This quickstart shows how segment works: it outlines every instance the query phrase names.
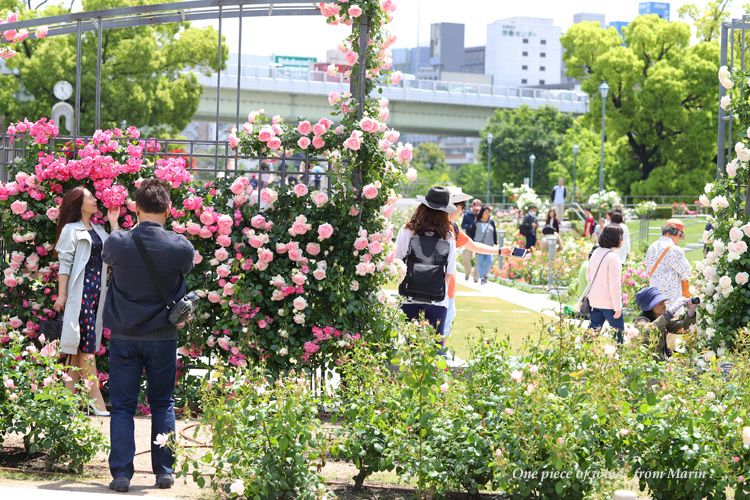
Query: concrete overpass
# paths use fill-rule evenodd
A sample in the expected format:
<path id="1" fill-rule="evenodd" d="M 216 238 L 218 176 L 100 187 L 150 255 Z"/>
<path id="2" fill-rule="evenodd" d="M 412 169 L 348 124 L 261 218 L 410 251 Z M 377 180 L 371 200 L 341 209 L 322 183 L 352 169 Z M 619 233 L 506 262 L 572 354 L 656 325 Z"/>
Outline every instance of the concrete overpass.
<path id="1" fill-rule="evenodd" d="M 525 88 L 499 87 L 466 83 L 423 80 L 404 80 L 397 86 L 384 88 L 382 95 L 391 101 L 389 125 L 403 132 L 452 136 L 477 136 L 496 108 L 515 108 L 525 105 L 534 108 L 550 105 L 565 113 L 582 114 L 588 110 L 588 96 L 579 92 Z M 240 123 L 244 122 L 247 112 L 259 109 L 291 119 L 301 116 L 309 118 L 330 117 L 327 97 L 330 91 L 346 92 L 350 85 L 340 77 L 332 77 L 322 71 L 290 72 L 284 68 L 254 67 L 244 66 L 240 79 Z M 235 65 L 229 72 L 222 72 L 219 120 L 223 123 L 234 123 L 236 114 L 237 74 Z M 216 118 L 216 99 L 217 89 L 216 76 L 197 75 L 204 89 L 194 120 L 214 122 Z"/>

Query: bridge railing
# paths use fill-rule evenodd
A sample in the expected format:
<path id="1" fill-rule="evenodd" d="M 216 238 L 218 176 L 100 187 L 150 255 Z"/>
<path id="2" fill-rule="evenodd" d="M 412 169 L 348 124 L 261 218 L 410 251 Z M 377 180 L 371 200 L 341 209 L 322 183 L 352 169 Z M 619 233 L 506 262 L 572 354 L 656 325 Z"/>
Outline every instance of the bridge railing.
<path id="1" fill-rule="evenodd" d="M 582 110 L 586 111 L 590 97 L 584 93 L 567 90 L 540 89 L 528 87 L 513 87 L 438 80 L 403 79 L 399 84 L 384 88 L 387 93 L 402 89 L 406 91 L 427 91 L 439 95 L 489 97 L 516 99 L 523 99 L 547 101 L 551 104 L 560 103 L 577 106 Z M 317 83 L 330 84 L 329 90 L 347 90 L 350 81 L 340 73 L 333 75 L 325 71 L 268 66 L 238 66 L 232 63 L 222 74 L 220 85 L 228 87 L 236 86 L 239 71 L 240 88 L 253 88 L 255 83 L 261 80 L 283 81 L 289 85 L 308 85 Z M 199 75 L 200 83 L 206 87 L 216 88 L 216 77 Z"/>

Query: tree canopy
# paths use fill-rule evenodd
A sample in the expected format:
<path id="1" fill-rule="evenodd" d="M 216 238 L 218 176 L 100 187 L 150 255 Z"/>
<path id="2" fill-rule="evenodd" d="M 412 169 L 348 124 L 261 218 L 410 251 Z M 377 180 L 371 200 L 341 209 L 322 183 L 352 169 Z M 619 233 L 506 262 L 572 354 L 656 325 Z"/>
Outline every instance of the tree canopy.
<path id="1" fill-rule="evenodd" d="M 123 121 L 146 129 L 151 133 L 176 133 L 188 125 L 197 109 L 202 90 L 195 75 L 187 70 L 201 71 L 207 74 L 217 70 L 218 33 L 211 27 L 202 29 L 191 27 L 188 22 L 133 28 L 108 29 L 102 34 L 101 128 L 116 127 Z M 74 34 L 37 40 L 26 39 L 17 48 L 18 55 L 6 62 L 14 74 L 0 76 L 0 110 L 5 110 L 6 122 L 26 118 L 48 117 L 56 100 L 53 93 L 54 84 L 63 79 L 75 85 L 76 41 Z M 95 120 L 95 97 L 97 32 L 84 33 L 82 44 L 81 133 L 93 132 Z M 59 14 L 66 11 L 62 6 L 52 6 L 41 11 L 20 0 L 0 0 L 0 14 L 12 10 L 18 12 L 22 19 Z M 82 5 L 84 11 L 157 3 L 140 0 L 83 0 Z M 226 59 L 228 51 L 224 43 L 222 65 Z M 16 91 L 20 91 L 22 98 L 16 99 Z"/>
<path id="2" fill-rule="evenodd" d="M 605 80 L 610 87 L 606 109 L 606 128 L 608 137 L 618 145 L 620 178 L 628 182 L 615 185 L 609 182 L 607 188 L 617 188 L 625 193 L 649 194 L 697 193 L 714 174 L 715 134 L 717 115 L 716 76 L 718 69 L 719 47 L 716 41 L 701 41 L 691 46 L 691 27 L 684 22 L 668 22 L 655 15 L 639 16 L 624 31 L 624 42 L 614 28 L 602 28 L 595 21 L 575 24 L 561 38 L 568 75 L 582 81 L 582 87 L 591 97 L 590 123 L 592 129 L 597 129 L 602 103 L 598 88 Z M 671 182 L 666 186 L 663 181 L 669 177 Z"/>

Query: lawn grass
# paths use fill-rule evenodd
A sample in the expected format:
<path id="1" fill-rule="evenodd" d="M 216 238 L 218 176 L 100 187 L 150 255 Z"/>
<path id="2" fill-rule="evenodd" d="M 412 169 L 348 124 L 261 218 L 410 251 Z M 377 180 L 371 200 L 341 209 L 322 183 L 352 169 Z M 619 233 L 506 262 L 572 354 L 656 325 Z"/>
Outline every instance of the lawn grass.
<path id="1" fill-rule="evenodd" d="M 485 296 L 475 290 L 456 284 L 457 315 L 453 325 L 453 330 L 446 342 L 447 347 L 460 358 L 468 360 L 470 339 L 477 340 L 484 338 L 501 338 L 508 336 L 513 352 L 520 352 L 527 338 L 538 338 L 543 320 L 549 322 L 550 318 L 539 313 L 497 298 Z M 390 283 L 384 288 L 394 292 L 398 286 L 394 283 Z"/>

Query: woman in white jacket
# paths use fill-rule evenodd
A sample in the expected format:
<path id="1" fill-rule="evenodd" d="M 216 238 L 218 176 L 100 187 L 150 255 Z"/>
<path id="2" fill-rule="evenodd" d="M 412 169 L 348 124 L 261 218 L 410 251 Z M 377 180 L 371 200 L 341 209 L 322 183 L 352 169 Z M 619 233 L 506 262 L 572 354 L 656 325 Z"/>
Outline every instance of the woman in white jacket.
<path id="1" fill-rule="evenodd" d="M 58 277 L 59 291 L 54 307 L 56 311 L 63 312 L 63 323 L 60 347 L 62 353 L 68 355 L 67 364 L 73 368 L 70 375 L 73 380 L 85 379 L 91 399 L 90 408 L 97 416 L 109 416 L 100 390 L 94 354 L 100 349 L 102 333 L 102 315 L 106 291 L 107 265 L 102 262 L 102 247 L 108 236 L 104 228 L 91 222 L 92 216 L 98 211 L 97 200 L 89 190 L 79 186 L 69 191 L 63 199 L 59 212 L 56 247 L 59 263 Z M 112 228 L 118 229 L 119 209 L 109 209 L 107 216 Z"/>

